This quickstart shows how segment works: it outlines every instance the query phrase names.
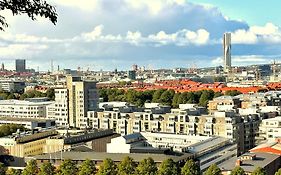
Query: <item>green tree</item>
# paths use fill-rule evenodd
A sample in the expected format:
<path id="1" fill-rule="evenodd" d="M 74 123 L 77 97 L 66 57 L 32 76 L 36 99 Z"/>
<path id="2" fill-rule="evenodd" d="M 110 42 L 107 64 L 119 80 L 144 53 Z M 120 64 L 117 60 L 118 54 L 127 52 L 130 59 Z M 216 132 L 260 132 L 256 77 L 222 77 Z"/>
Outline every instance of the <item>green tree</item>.
<path id="1" fill-rule="evenodd" d="M 164 94 L 165 90 L 166 89 L 159 89 L 155 91 L 153 95 L 152 102 L 155 103 L 159 103 L 160 99 L 160 98 L 163 92 Z"/>
<path id="2" fill-rule="evenodd" d="M 46 92 L 46 98 L 47 96 L 50 100 L 54 101 L 55 99 L 55 93 L 54 88 L 49 88 Z"/>
<path id="3" fill-rule="evenodd" d="M 55 167 L 49 162 L 44 162 L 40 167 L 38 175 L 54 175 L 55 173 Z"/>
<path id="4" fill-rule="evenodd" d="M 173 108 L 177 108 L 179 106 L 178 101 L 180 94 L 181 93 L 175 93 L 172 100 L 172 106 Z"/>
<path id="5" fill-rule="evenodd" d="M 245 175 L 245 173 L 244 169 L 239 166 L 237 166 L 232 170 L 230 175 Z"/>
<path id="6" fill-rule="evenodd" d="M 204 90 L 201 95 L 199 101 L 199 105 L 202 106 L 207 107 L 208 101 L 213 99 L 214 95 L 214 91 L 210 90 L 209 91 L 205 90 Z"/>
<path id="7" fill-rule="evenodd" d="M 230 90 L 226 91 L 224 95 L 229 96 L 235 96 L 241 94 L 241 92 L 236 90 Z"/>
<path id="8" fill-rule="evenodd" d="M 224 95 L 220 92 L 215 92 L 214 94 L 214 98 L 219 97 Z"/>
<path id="9" fill-rule="evenodd" d="M 184 92 L 179 95 L 177 104 L 186 104 L 188 100 L 188 92 Z"/>
<path id="10" fill-rule="evenodd" d="M 5 175 L 7 170 L 7 168 L 4 164 L 0 162 L 0 175 Z"/>
<path id="11" fill-rule="evenodd" d="M 279 168 L 279 170 L 274 174 L 277 175 L 281 175 L 281 168 Z"/>
<path id="12" fill-rule="evenodd" d="M 181 175 L 200 175 L 200 167 L 191 159 L 189 159 L 182 168 L 181 171 Z"/>
<path id="13" fill-rule="evenodd" d="M 138 165 L 136 169 L 136 174 L 141 175 L 156 175 L 157 173 L 157 168 L 156 164 L 152 158 L 150 157 L 146 159 L 143 159 Z"/>
<path id="14" fill-rule="evenodd" d="M 117 167 L 115 163 L 114 163 L 112 159 L 111 159 L 108 158 L 104 160 L 102 164 L 101 164 L 97 173 L 97 175 L 116 175 L 117 173 Z"/>
<path id="15" fill-rule="evenodd" d="M 9 168 L 6 172 L 6 175 L 21 175 L 21 171 L 18 169 Z"/>
<path id="16" fill-rule="evenodd" d="M 58 175 L 76 175 L 78 170 L 76 164 L 71 160 L 69 159 L 67 159 L 63 161 L 59 167 L 58 171 Z"/>
<path id="17" fill-rule="evenodd" d="M 27 130 L 21 125 L 13 124 L 7 124 L 5 125 L 1 125 L 0 128 L 0 137 L 6 136 L 8 135 L 12 135 L 10 134 L 14 133 L 19 129 L 21 131 Z"/>
<path id="18" fill-rule="evenodd" d="M 160 97 L 159 102 L 162 104 L 171 106 L 172 104 L 173 97 L 175 93 L 174 90 L 167 90 L 163 92 Z"/>
<path id="19" fill-rule="evenodd" d="M 79 171 L 78 175 L 94 175 L 96 171 L 95 165 L 93 161 L 88 159 L 87 159 L 80 165 L 79 170 Z"/>
<path id="20" fill-rule="evenodd" d="M 136 163 L 135 163 L 131 157 L 126 156 L 118 165 L 118 175 L 131 175 L 135 174 Z"/>
<path id="21" fill-rule="evenodd" d="M 210 166 L 204 174 L 205 175 L 221 175 L 222 174 L 220 168 L 215 164 L 214 164 Z"/>
<path id="22" fill-rule="evenodd" d="M 161 163 L 157 174 L 160 175 L 174 175 L 179 174 L 179 170 L 177 165 L 172 159 L 169 159 L 165 160 Z"/>
<path id="23" fill-rule="evenodd" d="M 47 18 L 54 24 L 56 24 L 57 20 L 57 15 L 55 7 L 50 5 L 46 1 L 42 0 L 20 0 L 22 1 L 14 0 L 1 0 L 0 3 L 0 10 L 9 10 L 11 11 L 13 15 L 18 15 L 25 14 L 33 20 L 35 20 L 37 15 L 38 16 L 39 16 Z M 0 15 L 0 30 L 4 30 L 5 27 L 9 27 L 4 17 Z"/>
<path id="24" fill-rule="evenodd" d="M 36 160 L 30 160 L 27 164 L 27 165 L 24 169 L 22 173 L 22 175 L 37 175 L 38 173 L 38 168 Z"/>
<path id="25" fill-rule="evenodd" d="M 194 104 L 192 103 L 196 103 L 195 96 L 194 92 L 188 92 L 187 95 L 187 103 Z"/>
<path id="26" fill-rule="evenodd" d="M 251 175 L 266 175 L 267 174 L 265 170 L 263 168 L 259 167 L 257 167 L 253 172 Z"/>
<path id="27" fill-rule="evenodd" d="M 16 98 L 14 94 L 12 93 L 10 93 L 7 97 L 7 99 L 15 99 Z"/>

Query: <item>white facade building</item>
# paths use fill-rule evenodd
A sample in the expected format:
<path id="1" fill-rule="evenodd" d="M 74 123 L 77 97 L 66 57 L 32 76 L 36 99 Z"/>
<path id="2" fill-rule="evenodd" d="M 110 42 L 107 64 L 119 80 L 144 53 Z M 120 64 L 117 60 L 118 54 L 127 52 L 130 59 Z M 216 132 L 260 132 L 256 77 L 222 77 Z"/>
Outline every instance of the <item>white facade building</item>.
<path id="1" fill-rule="evenodd" d="M 66 88 L 64 89 L 55 89 L 55 101 L 52 105 L 48 106 L 47 111 L 47 115 L 49 119 L 55 119 L 56 121 L 56 125 L 59 126 L 68 126 L 68 92 Z"/>
<path id="2" fill-rule="evenodd" d="M 278 117 L 266 119 L 263 119 L 261 125 L 260 123 L 259 131 L 260 135 L 259 136 L 269 141 L 274 141 L 276 137 L 277 138 L 280 138 L 281 136 L 281 116 L 278 116 Z"/>
<path id="3" fill-rule="evenodd" d="M 132 148 L 133 149 L 170 149 L 174 151 L 178 151 L 181 152 L 185 150 L 190 145 L 204 141 L 210 138 L 211 137 L 205 136 L 199 136 L 183 135 L 175 134 L 163 133 L 155 132 L 157 133 L 149 132 L 142 132 L 140 133 L 136 133 L 111 139 L 111 143 L 107 143 L 107 152 L 110 153 L 131 153 Z"/>
<path id="4" fill-rule="evenodd" d="M 46 110 L 47 106 L 51 105 L 54 102 L 34 102 L 18 100 L 0 100 L 0 116 L 3 117 L 7 117 L 26 118 L 45 118 L 47 117 Z"/>

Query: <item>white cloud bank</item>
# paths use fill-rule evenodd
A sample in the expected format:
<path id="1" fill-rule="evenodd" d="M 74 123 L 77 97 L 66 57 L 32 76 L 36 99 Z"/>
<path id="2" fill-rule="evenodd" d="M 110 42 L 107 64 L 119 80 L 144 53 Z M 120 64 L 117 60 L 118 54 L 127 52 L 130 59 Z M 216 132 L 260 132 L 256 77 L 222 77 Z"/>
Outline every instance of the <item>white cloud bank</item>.
<path id="1" fill-rule="evenodd" d="M 271 23 L 268 23 L 264 26 L 250 26 L 248 30 L 242 29 L 237 30 L 232 33 L 232 43 L 235 44 L 250 44 L 265 43 L 269 43 L 274 44 L 272 43 L 278 44 L 276 43 L 281 43 L 281 32 L 280 27 L 277 26 Z"/>

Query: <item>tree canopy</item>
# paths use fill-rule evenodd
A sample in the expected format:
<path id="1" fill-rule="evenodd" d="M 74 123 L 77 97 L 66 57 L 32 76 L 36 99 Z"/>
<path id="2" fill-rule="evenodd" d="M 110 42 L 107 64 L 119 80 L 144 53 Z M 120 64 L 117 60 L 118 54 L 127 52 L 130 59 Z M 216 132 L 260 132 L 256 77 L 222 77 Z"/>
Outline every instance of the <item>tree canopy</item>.
<path id="1" fill-rule="evenodd" d="M 200 175 L 200 167 L 191 159 L 189 159 L 182 168 L 181 171 L 181 175 Z"/>
<path id="2" fill-rule="evenodd" d="M 237 166 L 232 170 L 230 175 L 245 175 L 245 173 L 244 169 L 239 166 Z"/>
<path id="3" fill-rule="evenodd" d="M 156 175 L 157 173 L 157 168 L 156 164 L 152 158 L 150 156 L 149 158 L 142 160 L 138 165 L 136 169 L 136 174 L 141 175 Z"/>
<path id="4" fill-rule="evenodd" d="M 205 175 L 221 175 L 222 174 L 220 168 L 215 164 L 214 164 L 210 166 L 204 174 Z"/>
<path id="5" fill-rule="evenodd" d="M 172 175 L 179 174 L 179 170 L 177 165 L 172 159 L 169 159 L 165 160 L 161 163 L 157 174 L 160 175 Z"/>
<path id="6" fill-rule="evenodd" d="M 117 173 L 117 167 L 115 163 L 110 159 L 108 158 L 104 160 L 102 164 L 101 164 L 97 173 L 97 175 L 116 175 Z"/>
<path id="7" fill-rule="evenodd" d="M 38 175 L 54 175 L 55 173 L 55 167 L 49 162 L 44 162 L 40 167 Z"/>
<path id="8" fill-rule="evenodd" d="M 18 15 L 25 14 L 30 18 L 33 20 L 36 20 L 36 17 L 39 16 L 49 19 L 53 24 L 56 24 L 57 20 L 57 15 L 55 7 L 51 5 L 44 0 L 0 0 L 0 11 L 3 10 L 9 10 L 11 11 L 13 15 Z M 8 27 L 8 23 L 6 21 L 5 17 L 0 15 L 0 30 L 4 31 L 4 28 Z"/>
<path id="9" fill-rule="evenodd" d="M 91 160 L 87 159 L 80 165 L 79 170 L 79 171 L 78 175 L 91 175 L 95 174 L 96 170 L 94 162 Z"/>
<path id="10" fill-rule="evenodd" d="M 126 156 L 118 165 L 118 175 L 131 175 L 135 174 L 136 163 L 135 163 L 131 157 Z"/>
<path id="11" fill-rule="evenodd" d="M 257 167 L 253 172 L 251 175 L 266 175 L 267 174 L 265 170 L 263 168 L 259 167 Z"/>
<path id="12" fill-rule="evenodd" d="M 65 159 L 59 167 L 58 172 L 57 174 L 60 175 L 75 175 L 77 171 L 77 166 L 72 160 L 68 159 L 66 159 L 66 161 Z"/>
<path id="13" fill-rule="evenodd" d="M 37 175 L 38 173 L 38 168 L 36 160 L 30 160 L 27 164 L 27 165 L 24 169 L 22 173 L 22 175 Z"/>

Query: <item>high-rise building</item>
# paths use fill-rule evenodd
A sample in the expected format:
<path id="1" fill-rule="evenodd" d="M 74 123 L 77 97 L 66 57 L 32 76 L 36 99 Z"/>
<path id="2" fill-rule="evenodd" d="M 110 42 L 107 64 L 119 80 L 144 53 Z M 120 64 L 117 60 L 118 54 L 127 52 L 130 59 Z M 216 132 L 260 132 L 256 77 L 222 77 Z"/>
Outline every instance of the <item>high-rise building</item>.
<path id="1" fill-rule="evenodd" d="M 67 83 L 69 106 L 69 125 L 73 127 L 75 127 L 84 128 L 88 126 L 87 112 L 89 111 L 93 111 L 97 109 L 98 97 L 97 89 L 96 86 L 96 82 L 90 81 L 84 81 L 80 78 L 82 77 L 77 77 L 67 76 Z"/>
<path id="2" fill-rule="evenodd" d="M 229 73 L 231 70 L 231 33 L 224 33 L 223 42 L 223 52 L 224 56 L 223 54 L 224 58 L 224 72 Z"/>
<path id="3" fill-rule="evenodd" d="M 132 70 L 129 70 L 128 73 L 128 78 L 132 80 L 136 80 L 136 71 Z"/>
<path id="4" fill-rule="evenodd" d="M 24 59 L 16 59 L 15 63 L 16 71 L 17 72 L 25 72 L 26 70 L 26 60 Z"/>

